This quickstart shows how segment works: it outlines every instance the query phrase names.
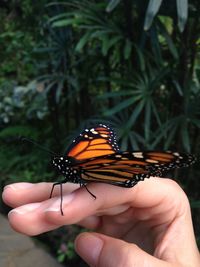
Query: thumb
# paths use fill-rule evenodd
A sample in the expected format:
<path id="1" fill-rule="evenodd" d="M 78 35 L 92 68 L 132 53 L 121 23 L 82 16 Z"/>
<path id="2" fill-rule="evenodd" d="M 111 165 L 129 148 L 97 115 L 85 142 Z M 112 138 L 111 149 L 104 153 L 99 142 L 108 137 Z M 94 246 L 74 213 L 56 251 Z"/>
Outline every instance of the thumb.
<path id="1" fill-rule="evenodd" d="M 133 244 L 128 243 L 121 240 L 109 237 L 101 234 L 93 233 L 82 233 L 76 238 L 75 245 L 77 253 L 86 261 L 89 266 L 94 267 L 130 267 L 146 267 L 144 266 L 153 267 L 170 267 L 171 264 L 158 259 L 150 255 L 142 250 L 137 246 Z"/>

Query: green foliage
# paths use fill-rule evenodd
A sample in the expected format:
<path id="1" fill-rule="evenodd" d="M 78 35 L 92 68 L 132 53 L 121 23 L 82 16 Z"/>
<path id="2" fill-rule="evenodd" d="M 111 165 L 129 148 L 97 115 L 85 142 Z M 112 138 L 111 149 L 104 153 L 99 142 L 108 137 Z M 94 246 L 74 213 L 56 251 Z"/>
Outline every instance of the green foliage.
<path id="1" fill-rule="evenodd" d="M 200 206 L 200 201 L 191 201 L 190 203 L 192 208 L 198 208 L 199 210 Z"/>
<path id="2" fill-rule="evenodd" d="M 32 127 L 30 126 L 25 125 L 25 126 L 18 125 L 16 126 L 12 126 L 5 128 L 0 131 L 0 139 L 12 138 L 12 137 L 14 138 L 22 136 L 28 136 L 34 139 L 37 139 L 38 137 L 38 131 Z"/>
<path id="3" fill-rule="evenodd" d="M 0 10 L 1 17 L 0 22 L 2 26 L 0 32 L 0 55 L 1 59 L 0 66 L 0 84 L 5 81 L 11 78 L 16 78 L 19 83 L 24 83 L 29 81 L 28 77 L 36 75 L 36 72 L 34 68 L 34 59 L 32 56 L 32 50 L 35 45 L 35 41 L 32 34 L 23 30 L 19 28 L 19 24 L 18 26 L 13 19 L 15 15 L 14 12 L 10 17 L 6 14 Z"/>
<path id="4" fill-rule="evenodd" d="M 11 122 L 13 123 L 21 121 L 20 123 L 24 122 L 28 119 L 36 117 L 38 119 L 42 119 L 47 113 L 47 106 L 46 99 L 40 91 L 43 87 L 43 84 L 35 81 L 30 82 L 25 86 L 21 86 L 17 85 L 15 81 L 5 81 L 1 84 L 0 97 L 1 100 L 0 105 L 0 124 L 7 124 Z"/>
<path id="5" fill-rule="evenodd" d="M 123 46 L 124 48 L 123 55 L 126 60 L 130 54 L 131 50 L 131 42 L 125 38 L 123 30 L 119 22 L 115 20 L 115 16 L 113 17 L 111 13 L 109 17 L 106 13 L 105 7 L 106 6 L 102 3 L 97 4 L 92 1 L 83 1 L 73 1 L 69 3 L 65 3 L 71 7 L 72 11 L 54 17 L 50 20 L 52 23 L 53 27 L 61 27 L 70 25 L 74 28 L 81 29 L 79 30 L 84 32 L 75 47 L 75 51 L 82 52 L 87 43 L 94 42 L 96 46 L 98 41 L 101 48 L 102 55 L 106 56 L 112 48 L 118 49 L 118 53 Z M 117 53 L 114 57 L 118 57 Z"/>
<path id="6" fill-rule="evenodd" d="M 6 136 L 11 130 L 15 135 L 15 127 L 19 124 L 23 128 L 16 130 L 26 133 L 26 123 L 33 123 L 37 129 L 38 119 L 44 122 L 43 126 L 47 126 L 47 132 L 53 132 L 53 137 L 60 147 L 63 139 L 73 129 L 89 118 L 94 116 L 111 122 L 119 134 L 119 139 L 122 149 L 154 149 L 159 148 L 192 151 L 200 126 L 200 109 L 198 104 L 200 98 L 198 61 L 194 60 L 199 51 L 193 47 L 198 41 L 198 34 L 180 33 L 184 29 L 187 18 L 187 1 L 176 3 L 178 18 L 178 25 L 172 23 L 176 16 L 173 3 L 166 4 L 162 1 L 145 1 L 142 7 L 138 1 L 134 3 L 119 1 L 101 2 L 84 0 L 62 1 L 58 4 L 50 1 L 44 10 L 45 2 L 31 6 L 28 0 L 22 1 L 21 10 L 24 16 L 15 23 L 11 20 L 7 20 L 3 25 L 4 30 L 0 33 L 4 46 L 1 51 L 5 51 L 3 58 L 8 59 L 5 65 L 2 60 L 0 91 L 0 96 L 2 100 L 0 104 L 1 136 Z M 187 28 L 193 30 L 194 22 L 198 32 L 198 15 L 194 10 L 198 10 L 198 6 L 194 0 L 189 7 L 193 10 L 187 22 Z M 30 24 L 26 29 L 21 26 L 35 10 L 43 12 L 41 17 L 31 18 L 33 25 L 41 26 L 38 34 Z M 191 43 L 186 52 L 184 43 Z M 14 1 L 9 9 L 17 8 Z M 8 80 L 9 73 L 13 73 L 13 79 Z M 146 14 L 145 21 L 140 14 Z M 3 17 L 7 17 L 6 13 L 2 11 Z M 183 42 L 183 38 L 187 38 L 187 42 Z M 19 51 L 12 57 L 15 50 Z M 198 152 L 199 144 L 195 148 Z M 20 68 L 18 73 L 15 68 Z M 30 81 L 22 86 L 25 81 Z M 35 135 L 37 140 L 40 135 Z"/>
<path id="7" fill-rule="evenodd" d="M 30 133 L 31 128 L 25 127 L 11 127 L 13 128 L 8 128 L 1 132 L 0 141 L 0 170 L 1 180 L 8 184 L 14 182 L 18 182 L 22 181 L 29 182 L 35 182 L 48 181 L 52 180 L 53 173 L 51 168 L 49 168 L 50 157 L 45 153 L 33 148 L 30 149 L 31 144 L 25 144 L 16 137 L 15 133 L 22 132 L 23 134 Z M 31 131 L 31 136 L 35 136 L 38 134 Z"/>
<path id="8" fill-rule="evenodd" d="M 64 243 L 63 245 L 62 243 L 60 248 L 57 252 L 57 257 L 58 261 L 62 263 L 63 262 L 66 260 L 71 260 L 77 257 L 77 255 L 74 248 L 74 243 L 69 241 L 66 246 Z"/>
<path id="9" fill-rule="evenodd" d="M 122 0 L 110 0 L 106 8 L 107 13 L 108 12 L 111 12 L 120 2 Z"/>
<path id="10" fill-rule="evenodd" d="M 109 83 L 109 92 L 102 91 L 100 99 L 110 99 L 112 103 L 116 103 L 112 107 L 104 106 L 103 111 L 103 115 L 108 117 L 125 111 L 129 114 L 125 129 L 129 132 L 134 131 L 133 127 L 138 128 L 137 133 L 144 138 L 144 147 L 152 149 L 159 145 L 164 143 L 164 148 L 168 149 L 178 137 L 180 141 L 179 146 L 184 147 L 185 150 L 190 151 L 193 137 L 190 133 L 193 128 L 199 125 L 199 109 L 197 103 L 199 100 L 199 89 L 194 92 L 192 88 L 194 85 L 192 75 L 188 80 L 183 83 L 180 79 L 177 69 L 181 60 L 181 56 L 176 47 L 175 43 L 183 37 L 179 34 L 173 41 L 173 31 L 177 30 L 169 23 L 165 25 L 166 19 L 161 16 L 155 20 L 155 16 L 159 11 L 162 1 L 149 1 L 144 24 L 145 30 L 149 29 L 154 18 L 154 23 L 149 31 L 152 51 L 146 51 L 134 40 L 135 36 L 130 30 L 125 28 L 126 22 L 118 9 L 118 5 L 120 1 L 111 1 L 107 7 L 108 11 L 115 10 L 108 16 L 106 13 L 106 6 L 102 3 L 100 4 L 93 1 L 89 4 L 87 0 L 83 1 L 74 0 L 70 2 L 61 3 L 62 7 L 66 6 L 68 10 L 58 15 L 54 16 L 51 20 L 53 27 L 58 27 L 71 26 L 80 37 L 75 48 L 75 52 L 82 53 L 86 53 L 87 50 L 91 51 L 100 45 L 99 53 L 102 58 L 106 57 L 110 63 L 108 76 L 101 77 L 101 81 Z M 187 1 L 181 4 L 178 0 L 177 3 L 177 10 L 179 21 L 179 27 L 182 32 L 187 18 Z M 126 147 L 131 145 L 128 139 L 122 141 Z M 129 21 L 137 21 L 137 18 L 130 14 Z M 178 106 L 172 100 L 177 94 Z M 156 56 L 152 59 L 151 52 Z M 171 52 L 171 56 L 166 52 L 167 50 Z M 143 123 L 139 125 L 138 122 L 142 120 Z M 136 66 L 131 64 L 136 61 Z M 138 23 L 143 23 L 139 19 Z M 152 131 L 152 127 L 157 130 Z M 175 16 L 172 12 L 171 17 Z M 180 51 L 182 50 L 180 43 Z M 120 74 L 120 69 L 123 75 Z M 145 31 L 143 35 L 145 38 Z"/>
<path id="11" fill-rule="evenodd" d="M 145 30 L 148 30 L 151 26 L 154 18 L 156 14 L 157 14 L 162 3 L 162 0 L 150 0 L 148 6 L 146 13 L 144 27 Z"/>

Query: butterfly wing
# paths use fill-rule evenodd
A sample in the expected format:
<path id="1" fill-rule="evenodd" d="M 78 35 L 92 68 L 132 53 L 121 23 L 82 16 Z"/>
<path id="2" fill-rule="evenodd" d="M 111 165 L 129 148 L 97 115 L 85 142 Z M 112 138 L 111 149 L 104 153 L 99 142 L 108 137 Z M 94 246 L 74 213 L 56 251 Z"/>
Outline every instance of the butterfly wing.
<path id="1" fill-rule="evenodd" d="M 102 182 L 124 187 L 132 187 L 140 181 L 151 176 L 162 176 L 164 172 L 168 171 L 174 168 L 186 167 L 194 163 L 195 159 L 192 155 L 176 153 L 177 152 L 160 152 L 150 151 L 148 152 L 132 152 L 134 153 L 126 152 L 118 153 L 88 160 L 80 164 L 81 170 L 81 178 L 85 183 L 92 182 Z"/>
<path id="2" fill-rule="evenodd" d="M 80 161 L 90 159 L 95 157 L 99 157 L 107 155 L 113 154 L 119 151 L 119 150 L 118 146 L 116 142 L 116 138 L 115 134 L 112 129 L 108 126 L 103 124 L 98 124 L 97 126 L 90 128 L 84 130 L 72 143 L 66 152 L 66 156 L 74 158 L 76 160 Z"/>

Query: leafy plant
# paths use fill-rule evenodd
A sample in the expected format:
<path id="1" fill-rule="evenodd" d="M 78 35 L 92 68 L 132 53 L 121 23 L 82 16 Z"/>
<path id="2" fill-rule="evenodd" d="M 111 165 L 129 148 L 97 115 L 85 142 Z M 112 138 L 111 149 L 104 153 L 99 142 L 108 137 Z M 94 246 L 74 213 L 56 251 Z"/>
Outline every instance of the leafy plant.
<path id="1" fill-rule="evenodd" d="M 61 245 L 58 251 L 57 252 L 57 257 L 58 261 L 62 263 L 63 262 L 68 259 L 69 260 L 71 260 L 77 257 L 77 253 L 76 255 L 74 248 L 74 243 L 69 241 L 67 244 L 61 244 Z"/>

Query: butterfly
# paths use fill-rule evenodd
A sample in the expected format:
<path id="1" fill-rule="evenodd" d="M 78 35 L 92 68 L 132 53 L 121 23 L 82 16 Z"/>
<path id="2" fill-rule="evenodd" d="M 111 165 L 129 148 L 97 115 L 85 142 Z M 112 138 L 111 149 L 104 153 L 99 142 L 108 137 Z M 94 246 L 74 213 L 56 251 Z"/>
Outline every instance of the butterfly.
<path id="1" fill-rule="evenodd" d="M 63 195 L 62 190 L 62 184 L 68 182 L 77 183 L 85 187 L 88 192 L 95 198 L 97 197 L 91 192 L 89 190 L 86 185 L 91 182 L 100 182 L 128 188 L 135 186 L 138 182 L 150 177 L 151 176 L 163 176 L 164 173 L 174 168 L 187 167 L 195 162 L 195 158 L 193 155 L 175 152 L 149 151 L 144 151 L 124 152 L 120 151 L 116 139 L 116 135 L 112 129 L 108 126 L 103 124 L 99 124 L 93 127 L 85 129 L 71 144 L 62 157 L 54 156 L 52 161 L 53 165 L 64 178 L 61 182 L 57 182 L 53 184 L 50 196 L 51 199 L 55 185 L 60 185 L 61 199 L 60 209 L 63 216 L 62 203 L 62 199 Z"/>

